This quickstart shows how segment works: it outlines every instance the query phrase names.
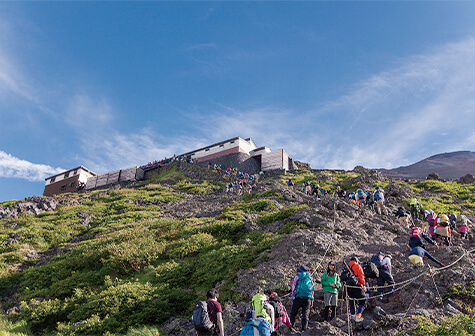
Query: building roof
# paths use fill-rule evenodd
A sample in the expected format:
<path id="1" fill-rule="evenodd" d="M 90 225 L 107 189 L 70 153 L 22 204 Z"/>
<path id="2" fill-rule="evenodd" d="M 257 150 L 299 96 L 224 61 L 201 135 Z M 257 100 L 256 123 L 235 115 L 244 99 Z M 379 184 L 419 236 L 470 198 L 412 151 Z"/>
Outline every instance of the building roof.
<path id="1" fill-rule="evenodd" d="M 64 174 L 71 171 L 78 170 L 80 169 L 90 173 L 91 174 L 95 176 L 97 176 L 97 174 L 86 168 L 82 166 L 80 166 L 75 168 L 67 170 L 61 173 L 47 177 L 45 180 L 46 181 L 50 179 Z"/>
<path id="2" fill-rule="evenodd" d="M 196 152 L 200 151 L 217 146 L 221 145 L 228 142 L 233 141 L 240 139 L 244 140 L 245 141 L 250 142 L 255 146 L 257 147 L 254 142 L 251 138 L 244 139 L 238 136 L 233 138 L 219 142 L 205 147 L 188 152 L 184 154 L 181 154 L 184 156 L 192 154 Z"/>

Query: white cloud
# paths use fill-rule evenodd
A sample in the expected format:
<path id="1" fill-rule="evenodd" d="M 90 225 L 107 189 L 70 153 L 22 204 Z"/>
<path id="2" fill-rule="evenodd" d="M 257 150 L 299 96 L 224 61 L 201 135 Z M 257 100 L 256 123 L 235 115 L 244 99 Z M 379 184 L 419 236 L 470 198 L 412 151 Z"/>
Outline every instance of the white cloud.
<path id="1" fill-rule="evenodd" d="M 16 178 L 25 179 L 31 181 L 43 181 L 46 177 L 60 173 L 65 170 L 61 168 L 54 168 L 50 166 L 42 164 L 37 164 L 22 160 L 4 152 L 0 150 L 0 177 L 9 178 Z"/>
<path id="2" fill-rule="evenodd" d="M 475 37 L 461 42 L 444 45 L 435 50 L 403 60 L 400 66 L 384 71 L 358 83 L 348 93 L 333 101 L 328 101 L 320 107 L 309 111 L 282 110 L 273 106 L 243 110 L 219 105 L 214 115 L 194 121 L 210 141 L 217 141 L 236 136 L 251 137 L 260 145 L 266 145 L 274 149 L 283 148 L 295 159 L 309 162 L 315 167 L 351 169 L 358 165 L 374 168 L 384 167 L 389 168 L 412 163 L 436 153 L 470 149 L 474 136 L 471 128 L 475 123 L 475 61 Z"/>

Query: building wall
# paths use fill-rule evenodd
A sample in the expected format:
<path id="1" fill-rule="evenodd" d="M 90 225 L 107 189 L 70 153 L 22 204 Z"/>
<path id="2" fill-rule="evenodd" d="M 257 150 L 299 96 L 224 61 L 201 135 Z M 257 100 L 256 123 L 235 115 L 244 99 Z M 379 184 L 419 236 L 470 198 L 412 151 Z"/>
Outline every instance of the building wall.
<path id="1" fill-rule="evenodd" d="M 263 153 L 261 156 L 261 171 L 267 171 L 279 169 L 284 169 L 289 170 L 289 158 L 286 152 L 282 149 L 280 150 L 276 150 L 269 153 Z"/>
<path id="2" fill-rule="evenodd" d="M 45 196 L 51 196 L 63 193 L 72 192 L 77 190 L 79 184 L 85 184 L 88 178 L 94 176 L 94 174 L 88 171 L 83 170 L 83 169 L 79 167 L 74 169 L 73 169 L 46 179 L 45 188 L 43 194 Z M 74 182 L 73 186 L 70 184 Z"/>
<path id="3" fill-rule="evenodd" d="M 118 170 L 99 175 L 88 179 L 86 185 L 85 190 L 91 190 L 101 188 L 105 188 L 113 184 L 121 182 L 126 182 L 135 180 L 139 180 L 143 179 L 144 171 L 139 167 L 131 167 L 126 169 Z"/>
<path id="4" fill-rule="evenodd" d="M 67 193 L 76 191 L 79 183 L 79 173 L 78 175 L 74 175 L 71 177 L 65 178 L 63 177 L 60 181 L 46 185 L 43 194 L 43 196 L 52 196 L 64 193 Z"/>
<path id="5" fill-rule="evenodd" d="M 241 152 L 242 153 L 248 154 L 257 147 L 250 140 L 249 142 L 244 139 L 238 137 L 225 142 L 220 143 L 215 146 L 211 146 L 207 148 L 192 153 L 191 158 L 196 159 L 200 162 L 207 161 L 218 157 L 224 155 Z"/>

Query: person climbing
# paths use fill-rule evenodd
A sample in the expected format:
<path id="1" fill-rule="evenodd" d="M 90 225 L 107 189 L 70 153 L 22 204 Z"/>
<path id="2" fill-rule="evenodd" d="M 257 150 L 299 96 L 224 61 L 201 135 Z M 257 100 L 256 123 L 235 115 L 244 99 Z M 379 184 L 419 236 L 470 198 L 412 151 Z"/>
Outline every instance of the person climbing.
<path id="1" fill-rule="evenodd" d="M 338 186 L 337 185 L 336 194 L 339 198 L 342 198 L 346 196 L 346 191 L 341 189 L 341 188 L 342 187 Z"/>
<path id="2" fill-rule="evenodd" d="M 409 205 L 411 206 L 410 211 L 411 216 L 413 223 L 415 223 L 419 216 L 419 210 L 420 204 L 416 197 L 409 199 Z"/>
<path id="3" fill-rule="evenodd" d="M 470 224 L 471 223 L 465 215 L 461 214 L 460 213 L 457 217 L 456 221 L 456 225 L 458 229 L 458 231 L 462 239 L 469 239 L 468 234 L 468 224 Z"/>
<path id="4" fill-rule="evenodd" d="M 285 324 L 291 331 L 295 331 L 290 322 L 290 319 L 285 307 L 282 303 L 280 298 L 276 292 L 272 292 L 269 297 L 269 304 L 270 304 L 274 307 L 275 317 L 275 329 L 277 330 L 282 326 Z"/>
<path id="5" fill-rule="evenodd" d="M 374 204 L 375 202 L 374 195 L 373 191 L 367 191 L 366 204 L 370 210 L 374 210 Z"/>
<path id="6" fill-rule="evenodd" d="M 402 207 L 399 207 L 397 211 L 394 213 L 400 224 L 401 225 L 407 228 L 411 227 L 410 226 L 409 219 L 410 212 L 406 210 Z"/>
<path id="7" fill-rule="evenodd" d="M 287 182 L 287 186 L 291 189 L 293 189 L 294 183 L 292 179 L 289 179 Z"/>
<path id="8" fill-rule="evenodd" d="M 273 329 L 269 321 L 261 317 L 257 317 L 256 313 L 252 310 L 248 310 L 246 314 L 246 319 L 245 317 L 246 325 L 242 329 L 239 336 L 252 336 L 256 335 L 263 336 L 272 336 Z"/>
<path id="9" fill-rule="evenodd" d="M 432 239 L 435 239 L 436 237 L 435 229 L 437 224 L 437 216 L 434 211 L 433 212 L 430 208 L 428 211 L 429 212 L 426 217 L 426 221 L 429 228 L 428 230 L 430 235 Z"/>
<path id="10" fill-rule="evenodd" d="M 256 314 L 256 316 L 264 319 L 270 322 L 273 328 L 274 328 L 275 324 L 275 313 L 274 308 L 270 303 L 269 305 L 268 299 L 266 295 L 261 293 L 256 293 L 252 298 L 251 308 Z"/>
<path id="11" fill-rule="evenodd" d="M 333 261 L 329 261 L 327 268 L 322 275 L 321 279 L 321 283 L 323 287 L 324 301 L 324 309 L 323 318 L 328 321 L 336 317 L 337 306 L 338 300 L 338 289 L 341 288 L 341 283 L 340 278 L 337 272 L 336 263 Z M 331 308 L 331 313 L 330 317 L 328 316 Z"/>
<path id="12" fill-rule="evenodd" d="M 448 216 L 445 214 L 440 214 L 438 217 L 437 222 L 437 226 L 435 230 L 436 235 L 440 237 L 441 237 L 442 240 L 448 247 L 451 243 L 451 233 L 450 222 Z"/>
<path id="13" fill-rule="evenodd" d="M 382 189 L 378 186 L 374 194 L 375 203 L 376 207 L 376 211 L 379 215 L 384 214 L 384 215 L 388 215 L 388 212 L 386 208 L 385 203 L 384 190 Z"/>
<path id="14" fill-rule="evenodd" d="M 395 282 L 393 277 L 392 274 L 392 267 L 391 263 L 392 257 L 391 255 L 385 255 L 382 260 L 381 262 L 381 266 L 379 269 L 379 277 L 377 278 L 378 292 L 379 297 L 380 295 L 380 300 L 384 299 L 382 298 L 383 295 L 385 291 L 385 288 L 381 287 L 383 286 L 387 283 L 389 287 L 386 295 L 392 292 L 394 288 L 393 286 Z"/>
<path id="15" fill-rule="evenodd" d="M 357 189 L 356 194 L 356 203 L 359 207 L 360 206 L 364 205 L 366 200 L 366 196 L 365 192 L 361 189 Z"/>
<path id="16" fill-rule="evenodd" d="M 292 292 L 295 293 L 295 298 L 293 301 L 292 307 L 290 315 L 290 323 L 295 327 L 295 319 L 300 309 L 302 309 L 301 322 L 301 330 L 306 330 L 308 325 L 308 321 L 310 309 L 313 305 L 313 298 L 314 285 L 311 276 L 310 269 L 303 265 L 297 269 L 298 276 L 298 280 L 295 288 L 292 288 Z"/>
<path id="17" fill-rule="evenodd" d="M 348 295 L 350 299 L 349 303 L 350 307 L 350 312 L 353 316 L 356 311 L 356 316 L 361 318 L 365 308 L 365 300 L 364 300 L 366 291 L 365 286 L 366 282 L 363 270 L 361 266 L 357 257 L 352 257 L 349 262 L 347 266 L 352 274 L 357 278 L 357 282 L 356 286 L 348 287 Z"/>
<path id="18" fill-rule="evenodd" d="M 419 246 L 415 246 L 417 247 L 412 248 L 408 255 L 409 260 L 410 260 L 416 269 L 416 267 L 420 267 L 424 266 L 423 259 L 426 255 L 428 258 L 442 267 L 446 266 L 432 256 L 428 251 L 423 248 Z"/>
<path id="19" fill-rule="evenodd" d="M 348 197 L 350 201 L 351 202 L 356 204 L 356 194 L 355 192 L 351 192 L 348 196 Z"/>
<path id="20" fill-rule="evenodd" d="M 410 229 L 409 234 L 409 245 L 411 249 L 417 246 L 424 248 L 425 248 L 424 243 L 422 239 L 423 238 L 432 245 L 437 246 L 437 243 L 427 235 L 424 233 L 420 227 L 415 227 Z"/>
<path id="21" fill-rule="evenodd" d="M 217 290 L 214 288 L 207 292 L 207 301 L 206 299 L 207 312 L 209 319 L 213 325 L 213 329 L 205 331 L 196 330 L 196 335 L 201 336 L 216 336 L 214 335 L 224 336 L 224 328 L 222 314 L 223 311 L 221 305 L 218 301 L 219 294 Z M 195 308 L 196 311 L 196 305 Z"/>

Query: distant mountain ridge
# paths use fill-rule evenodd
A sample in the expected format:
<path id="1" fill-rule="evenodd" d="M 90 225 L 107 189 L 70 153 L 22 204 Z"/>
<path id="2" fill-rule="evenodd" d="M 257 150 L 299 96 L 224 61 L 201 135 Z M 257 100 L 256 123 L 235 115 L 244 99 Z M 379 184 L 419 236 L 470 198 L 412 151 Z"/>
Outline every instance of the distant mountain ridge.
<path id="1" fill-rule="evenodd" d="M 468 174 L 475 175 L 475 152 L 467 151 L 459 151 L 455 152 L 445 153 L 435 155 L 408 166 L 403 166 L 392 169 L 376 169 L 385 176 L 400 179 L 425 179 L 429 174 L 434 173 L 438 174 L 442 178 L 448 180 L 456 180 Z"/>

